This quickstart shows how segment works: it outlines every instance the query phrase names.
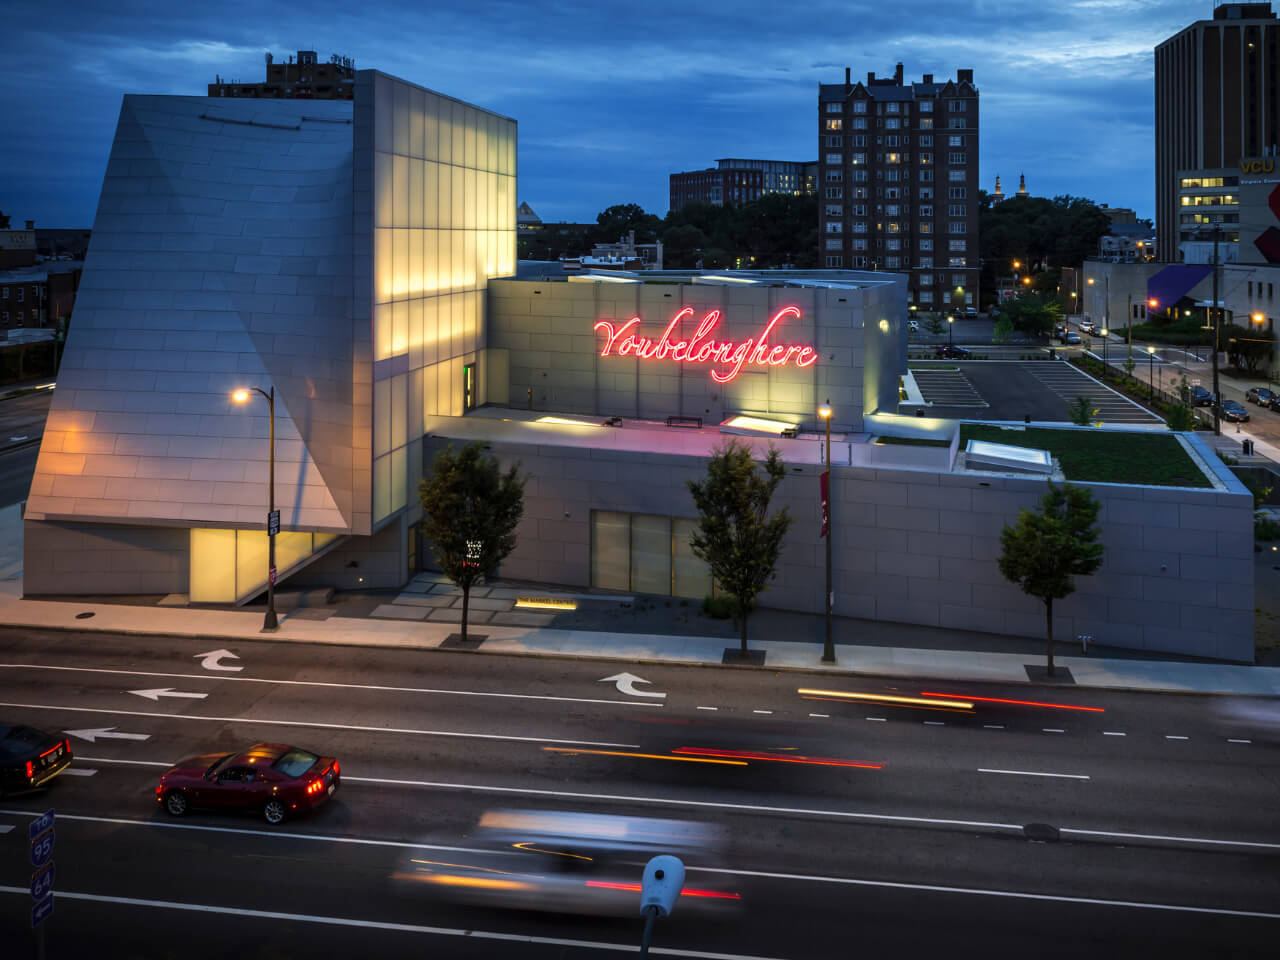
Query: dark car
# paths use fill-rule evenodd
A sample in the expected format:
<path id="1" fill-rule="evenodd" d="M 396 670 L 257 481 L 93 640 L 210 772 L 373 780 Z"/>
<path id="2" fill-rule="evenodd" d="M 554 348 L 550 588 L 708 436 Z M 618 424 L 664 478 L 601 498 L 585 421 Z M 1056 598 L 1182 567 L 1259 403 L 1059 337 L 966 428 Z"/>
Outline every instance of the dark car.
<path id="1" fill-rule="evenodd" d="M 179 762 L 161 776 L 154 796 L 171 816 L 182 816 L 192 807 L 220 808 L 257 812 L 270 824 L 279 824 L 288 816 L 313 810 L 327 801 L 340 785 L 339 762 L 331 757 L 323 757 L 299 748 L 281 744 L 259 743 L 240 753 L 199 755 Z"/>
<path id="2" fill-rule="evenodd" d="M 1067 345 L 1081 344 L 1081 338 L 1077 332 L 1068 330 L 1062 333 L 1059 338 L 1062 344 Z"/>
<path id="3" fill-rule="evenodd" d="M 942 359 L 968 359 L 971 355 L 970 351 L 963 347 L 951 345 L 939 347 L 936 352 L 936 357 Z"/>
<path id="4" fill-rule="evenodd" d="M 37 789 L 67 768 L 73 759 L 69 741 L 27 726 L 0 724 L 0 795 L 12 795 Z"/>
<path id="5" fill-rule="evenodd" d="M 1191 401 L 1194 406 L 1211 406 L 1213 402 L 1213 394 L 1205 388 L 1197 385 L 1192 387 L 1190 393 L 1191 397 Z"/>
<path id="6" fill-rule="evenodd" d="M 1250 418 L 1248 411 L 1238 402 L 1230 400 L 1224 400 L 1220 407 L 1220 417 L 1226 420 L 1238 422 L 1247 422 Z"/>
<path id="7" fill-rule="evenodd" d="M 1246 401 L 1265 407 L 1271 406 L 1278 397 L 1276 393 L 1266 388 L 1258 387 L 1248 389 L 1245 396 Z"/>

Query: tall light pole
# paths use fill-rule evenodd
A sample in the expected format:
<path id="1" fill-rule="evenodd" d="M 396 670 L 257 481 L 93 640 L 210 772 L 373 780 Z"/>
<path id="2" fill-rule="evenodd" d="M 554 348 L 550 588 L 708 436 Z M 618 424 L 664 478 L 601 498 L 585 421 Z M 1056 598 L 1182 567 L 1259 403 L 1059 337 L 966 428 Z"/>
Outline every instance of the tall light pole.
<path id="1" fill-rule="evenodd" d="M 268 392 L 256 387 L 250 388 L 266 398 L 269 408 L 269 509 L 267 526 L 268 534 L 268 561 L 269 565 L 268 578 L 267 607 L 264 622 L 264 630 L 275 630 L 279 627 L 274 601 L 274 588 L 276 576 L 275 557 L 275 537 L 279 527 L 279 519 L 274 502 L 274 386 Z M 249 389 L 240 388 L 232 393 L 232 399 L 239 404 L 247 403 L 251 397 Z"/>
<path id="2" fill-rule="evenodd" d="M 1219 243 L 1221 228 L 1217 223 L 1212 226 L 1213 246 L 1213 282 L 1212 286 L 1213 312 L 1213 352 L 1212 361 L 1214 428 L 1215 437 L 1221 435 L 1221 404 L 1219 380 L 1219 321 L 1221 313 L 1219 302 Z"/>
<path id="3" fill-rule="evenodd" d="M 1103 376 L 1104 382 L 1107 376 L 1108 367 L 1107 358 L 1107 342 L 1110 330 L 1106 327 L 1104 327 L 1100 330 L 1100 334 L 1103 340 L 1103 361 L 1104 365 Z"/>
<path id="4" fill-rule="evenodd" d="M 949 339 L 949 347 L 953 346 L 953 332 L 954 316 L 948 315 L 947 319 Z"/>
<path id="5" fill-rule="evenodd" d="M 1149 344 L 1146 349 L 1149 356 L 1149 397 L 1151 402 L 1154 403 L 1155 378 L 1154 377 L 1154 359 L 1155 347 Z"/>
<path id="6" fill-rule="evenodd" d="M 826 469 L 822 491 L 823 526 L 822 530 L 825 541 L 826 589 L 825 598 L 825 636 L 822 663 L 835 663 L 836 659 L 832 638 L 832 536 L 831 513 L 831 425 L 832 409 L 829 399 L 818 407 L 818 415 L 825 423 L 825 461 Z"/>

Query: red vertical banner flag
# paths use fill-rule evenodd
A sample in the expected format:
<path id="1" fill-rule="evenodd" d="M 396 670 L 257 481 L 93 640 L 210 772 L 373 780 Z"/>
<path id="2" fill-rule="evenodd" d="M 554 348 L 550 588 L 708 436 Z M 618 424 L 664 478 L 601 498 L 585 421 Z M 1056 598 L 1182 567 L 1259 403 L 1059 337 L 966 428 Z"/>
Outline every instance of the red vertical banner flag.
<path id="1" fill-rule="evenodd" d="M 821 522 L 821 530 L 820 537 L 826 537 L 829 533 L 829 469 L 820 475 Z"/>

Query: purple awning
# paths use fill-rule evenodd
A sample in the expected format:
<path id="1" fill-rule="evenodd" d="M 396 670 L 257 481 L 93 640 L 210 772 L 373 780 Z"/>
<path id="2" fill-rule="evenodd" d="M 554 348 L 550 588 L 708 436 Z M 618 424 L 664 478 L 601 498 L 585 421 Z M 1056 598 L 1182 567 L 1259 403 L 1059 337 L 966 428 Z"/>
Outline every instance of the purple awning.
<path id="1" fill-rule="evenodd" d="M 1147 284 L 1147 298 L 1157 300 L 1157 310 L 1164 310 L 1176 304 L 1192 290 L 1198 283 L 1211 274 L 1213 268 L 1209 265 L 1191 264 L 1177 264 L 1168 266 L 1148 279 Z"/>

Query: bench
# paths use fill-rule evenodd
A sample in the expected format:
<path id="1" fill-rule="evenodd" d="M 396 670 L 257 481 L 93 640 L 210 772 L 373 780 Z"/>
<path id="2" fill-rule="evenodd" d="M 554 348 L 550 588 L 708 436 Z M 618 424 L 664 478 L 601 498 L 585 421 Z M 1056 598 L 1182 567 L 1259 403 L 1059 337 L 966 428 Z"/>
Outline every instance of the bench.
<path id="1" fill-rule="evenodd" d="M 702 417 L 680 416 L 667 416 L 665 422 L 668 427 L 690 427 L 700 429 L 702 428 Z"/>

